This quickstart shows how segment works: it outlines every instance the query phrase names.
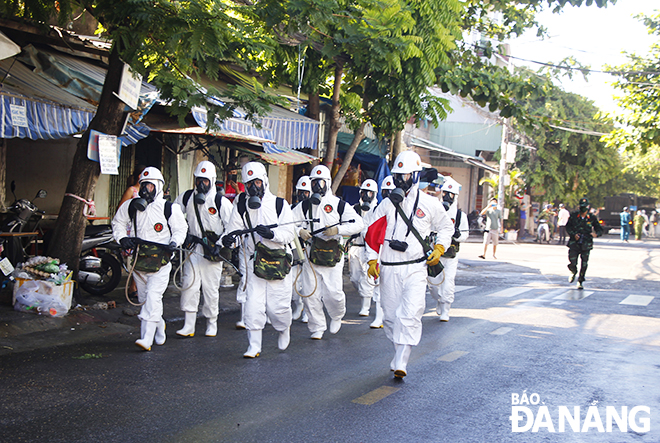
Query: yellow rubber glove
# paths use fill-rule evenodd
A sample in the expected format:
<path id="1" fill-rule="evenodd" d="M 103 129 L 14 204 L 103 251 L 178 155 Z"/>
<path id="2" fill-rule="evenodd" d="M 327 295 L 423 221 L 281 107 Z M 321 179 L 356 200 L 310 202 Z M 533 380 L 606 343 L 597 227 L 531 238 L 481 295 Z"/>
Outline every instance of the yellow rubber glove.
<path id="1" fill-rule="evenodd" d="M 436 244 L 433 250 L 427 259 L 426 264 L 430 266 L 434 266 L 437 265 L 440 260 L 440 257 L 444 254 L 445 250 L 443 246 L 440 244 Z"/>
<path id="2" fill-rule="evenodd" d="M 368 275 L 375 279 L 379 278 L 380 271 L 378 265 L 378 261 L 375 259 L 368 261 L 369 266 L 368 271 Z"/>

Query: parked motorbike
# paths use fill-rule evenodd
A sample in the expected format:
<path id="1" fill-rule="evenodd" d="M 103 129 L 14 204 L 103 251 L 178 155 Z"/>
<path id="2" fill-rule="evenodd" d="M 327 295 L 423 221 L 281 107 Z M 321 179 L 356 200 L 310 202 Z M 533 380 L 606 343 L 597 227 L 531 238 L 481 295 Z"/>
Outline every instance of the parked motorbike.
<path id="1" fill-rule="evenodd" d="M 33 217 L 36 219 L 33 225 L 28 227 L 30 231 L 35 231 L 44 214 L 44 211 L 40 211 L 36 205 L 31 201 L 27 199 L 18 199 L 15 194 L 16 186 L 15 181 L 11 181 L 10 188 L 15 200 L 9 208 L 9 212 L 0 225 L 0 232 L 7 233 L 18 233 L 26 231 L 26 226 Z M 3 255 L 8 258 L 13 266 L 25 260 L 26 250 L 27 245 L 22 237 L 5 237 L 3 244 Z M 46 190 L 40 189 L 33 200 L 40 198 L 45 198 L 47 194 Z"/>
<path id="2" fill-rule="evenodd" d="M 92 295 L 103 295 L 115 289 L 118 285 L 121 279 L 123 259 L 120 245 L 114 241 L 111 225 L 91 225 L 86 227 L 81 252 L 78 275 L 78 282 L 81 288 Z"/>
<path id="3" fill-rule="evenodd" d="M 537 236 L 537 241 L 541 244 L 545 242 L 549 244 L 550 242 L 550 232 L 547 220 L 543 219 L 538 219 Z"/>

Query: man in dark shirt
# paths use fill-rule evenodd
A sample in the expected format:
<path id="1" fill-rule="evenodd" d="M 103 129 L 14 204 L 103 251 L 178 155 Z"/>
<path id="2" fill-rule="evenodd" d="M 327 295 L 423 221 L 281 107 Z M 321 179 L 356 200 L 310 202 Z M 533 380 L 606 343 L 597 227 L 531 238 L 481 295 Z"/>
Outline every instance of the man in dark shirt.
<path id="1" fill-rule="evenodd" d="M 568 268 L 572 274 L 569 278 L 569 284 L 574 281 L 578 271 L 577 266 L 578 256 L 582 260 L 578 280 L 578 289 L 583 289 L 583 283 L 587 269 L 589 256 L 591 249 L 593 249 L 593 238 L 603 236 L 603 230 L 596 215 L 589 213 L 589 201 L 585 196 L 579 200 L 579 211 L 572 212 L 566 225 L 566 231 L 569 238 L 568 244 L 569 250 L 569 263 Z"/>

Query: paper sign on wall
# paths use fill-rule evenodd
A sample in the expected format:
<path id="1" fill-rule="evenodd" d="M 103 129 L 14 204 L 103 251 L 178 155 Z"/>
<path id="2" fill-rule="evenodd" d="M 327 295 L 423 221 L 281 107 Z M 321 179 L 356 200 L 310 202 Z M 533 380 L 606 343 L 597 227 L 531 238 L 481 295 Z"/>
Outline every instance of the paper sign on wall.
<path id="1" fill-rule="evenodd" d="M 28 127 L 27 115 L 26 111 L 26 107 L 21 105 L 10 104 L 10 110 L 12 125 L 18 127 Z"/>
<path id="2" fill-rule="evenodd" d="M 101 163 L 101 173 L 113 175 L 118 175 L 118 166 L 120 162 L 121 150 L 121 141 L 118 137 L 101 133 L 101 132 L 94 130 L 90 130 L 87 155 L 89 160 L 95 161 Z M 111 152 L 109 145 L 110 143 L 114 143 L 114 147 Z M 109 159 L 110 155 L 114 155 L 114 160 Z M 103 155 L 106 161 L 101 160 Z M 101 140 L 103 139 L 103 146 L 101 146 Z"/>

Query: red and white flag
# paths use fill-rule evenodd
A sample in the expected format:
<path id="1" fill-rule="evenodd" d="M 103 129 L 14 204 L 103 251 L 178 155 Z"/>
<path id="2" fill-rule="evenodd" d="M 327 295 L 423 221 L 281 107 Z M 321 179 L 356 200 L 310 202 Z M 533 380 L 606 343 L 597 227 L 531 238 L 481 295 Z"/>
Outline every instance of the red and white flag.
<path id="1" fill-rule="evenodd" d="M 372 223 L 368 228 L 367 232 L 365 236 L 365 241 L 372 250 L 379 252 L 381 247 L 384 242 L 387 226 L 387 219 L 385 215 Z"/>

